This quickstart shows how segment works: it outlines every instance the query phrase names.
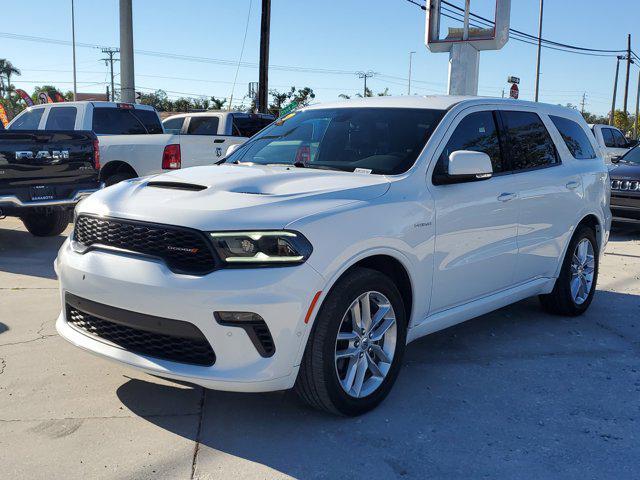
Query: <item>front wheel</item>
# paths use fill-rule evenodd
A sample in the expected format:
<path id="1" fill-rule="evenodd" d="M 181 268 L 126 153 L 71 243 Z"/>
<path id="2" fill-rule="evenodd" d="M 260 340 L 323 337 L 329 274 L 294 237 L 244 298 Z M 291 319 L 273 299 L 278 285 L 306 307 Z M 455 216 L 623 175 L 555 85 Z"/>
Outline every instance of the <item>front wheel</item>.
<path id="1" fill-rule="evenodd" d="M 586 311 L 593 299 L 596 288 L 598 273 L 598 263 L 599 253 L 595 232 L 592 228 L 583 225 L 577 229 L 568 247 L 559 276 L 551 293 L 539 297 L 542 306 L 550 313 L 568 316 L 575 316 L 580 315 Z"/>
<path id="2" fill-rule="evenodd" d="M 349 273 L 336 284 L 325 300 L 319 312 L 306 348 L 295 387 L 296 391 L 301 398 L 313 407 L 333 413 L 352 416 L 364 413 L 374 408 L 386 397 L 395 382 L 400 368 L 406 340 L 406 327 L 407 323 L 403 301 L 397 288 L 390 278 L 374 270 L 359 268 Z"/>
<path id="3" fill-rule="evenodd" d="M 22 217 L 21 219 L 26 228 L 32 235 L 41 237 L 50 236 L 56 236 L 62 233 L 68 226 L 72 218 L 72 210 L 56 209 L 42 213 L 30 213 Z"/>

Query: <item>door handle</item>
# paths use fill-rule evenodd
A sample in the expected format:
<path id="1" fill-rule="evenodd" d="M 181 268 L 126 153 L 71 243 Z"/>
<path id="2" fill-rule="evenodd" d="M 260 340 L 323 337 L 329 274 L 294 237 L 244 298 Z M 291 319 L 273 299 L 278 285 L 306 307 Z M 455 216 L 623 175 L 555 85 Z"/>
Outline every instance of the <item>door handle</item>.
<path id="1" fill-rule="evenodd" d="M 575 181 L 571 181 L 566 184 L 566 188 L 571 190 L 575 189 L 579 187 L 579 182 Z"/>
<path id="2" fill-rule="evenodd" d="M 498 201 L 502 202 L 506 202 L 514 199 L 518 196 L 517 195 L 516 193 L 502 193 L 497 197 Z"/>

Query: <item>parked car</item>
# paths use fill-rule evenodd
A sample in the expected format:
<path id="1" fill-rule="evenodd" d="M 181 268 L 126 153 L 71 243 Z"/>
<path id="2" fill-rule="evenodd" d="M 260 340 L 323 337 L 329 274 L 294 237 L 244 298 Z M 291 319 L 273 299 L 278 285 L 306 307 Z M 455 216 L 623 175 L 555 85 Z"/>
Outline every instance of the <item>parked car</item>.
<path id="1" fill-rule="evenodd" d="M 611 164 L 611 159 L 614 157 L 622 156 L 638 142 L 628 141 L 623 134 L 618 128 L 612 126 L 601 124 L 590 124 L 591 129 L 595 137 L 598 144 L 602 150 L 604 159 L 607 164 Z"/>
<path id="2" fill-rule="evenodd" d="M 633 224 L 640 225 L 640 146 L 636 146 L 621 157 L 615 157 L 611 160 L 616 164 L 610 173 L 611 179 L 611 208 L 614 222 Z"/>
<path id="3" fill-rule="evenodd" d="M 309 107 L 278 120 L 239 148 L 221 166 L 199 167 L 123 183 L 95 194 L 78 206 L 74 233 L 62 247 L 55 263 L 64 304 L 56 325 L 59 334 L 77 346 L 150 373 L 222 390 L 257 392 L 294 388 L 310 405 L 335 413 L 355 416 L 375 407 L 389 392 L 399 372 L 406 342 L 537 294 L 546 310 L 563 315 L 579 315 L 589 307 L 595 292 L 599 260 L 610 232 L 609 176 L 594 139 L 579 113 L 563 107 L 511 100 L 451 96 L 411 97 L 370 98 Z M 295 149 L 280 148 L 290 141 Z"/>
<path id="4" fill-rule="evenodd" d="M 17 116 L 8 126 L 9 130 L 35 129 L 40 130 L 92 130 L 100 139 L 100 152 L 102 163 L 100 178 L 108 186 L 124 180 L 197 165 L 211 165 L 222 158 L 214 148 L 209 148 L 196 136 L 165 133 L 158 115 L 152 106 L 123 103 L 82 101 L 47 104 L 30 107 Z"/>
<path id="5" fill-rule="evenodd" d="M 11 131 L 0 131 L 0 217 L 9 216 L 20 217 L 29 232 L 37 236 L 51 236 L 61 234 L 70 222 L 75 204 L 100 188 L 98 174 L 100 166 L 98 140 L 91 131 L 56 131 L 46 132 L 30 130 Z"/>
<path id="6" fill-rule="evenodd" d="M 190 136 L 190 141 L 183 146 L 183 156 L 194 159 L 199 165 L 210 164 L 213 152 L 217 161 L 227 155 L 228 148 L 232 145 L 239 145 L 274 121 L 275 116 L 267 114 L 251 114 L 239 112 L 207 111 L 208 112 L 187 113 L 170 116 L 163 120 L 163 125 L 166 132 L 171 133 Z"/>

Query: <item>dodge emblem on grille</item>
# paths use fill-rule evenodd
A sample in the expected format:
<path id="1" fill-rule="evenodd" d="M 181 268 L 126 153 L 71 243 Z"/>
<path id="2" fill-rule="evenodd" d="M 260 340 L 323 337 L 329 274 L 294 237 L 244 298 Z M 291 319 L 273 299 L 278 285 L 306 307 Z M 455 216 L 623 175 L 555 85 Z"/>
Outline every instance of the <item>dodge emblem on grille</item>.
<path id="1" fill-rule="evenodd" d="M 167 250 L 173 251 L 177 251 L 195 254 L 200 250 L 198 248 L 194 248 L 178 247 L 169 245 L 168 247 L 167 245 Z"/>

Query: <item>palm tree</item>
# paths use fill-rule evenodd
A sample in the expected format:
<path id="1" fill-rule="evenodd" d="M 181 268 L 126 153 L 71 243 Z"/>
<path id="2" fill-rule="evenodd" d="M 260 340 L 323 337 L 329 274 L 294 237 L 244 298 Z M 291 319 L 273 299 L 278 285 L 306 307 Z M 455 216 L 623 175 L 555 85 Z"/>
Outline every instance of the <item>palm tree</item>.
<path id="1" fill-rule="evenodd" d="M 11 75 L 21 75 L 20 70 L 13 66 L 11 62 L 5 59 L 0 59 L 0 79 L 4 75 L 7 81 L 6 90 L 7 97 L 9 97 L 12 88 L 11 81 Z M 5 88 L 3 84 L 3 90 Z"/>

